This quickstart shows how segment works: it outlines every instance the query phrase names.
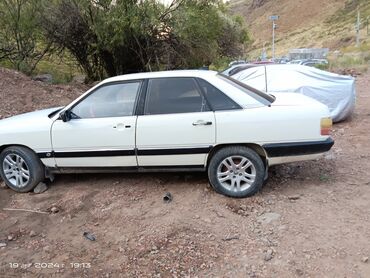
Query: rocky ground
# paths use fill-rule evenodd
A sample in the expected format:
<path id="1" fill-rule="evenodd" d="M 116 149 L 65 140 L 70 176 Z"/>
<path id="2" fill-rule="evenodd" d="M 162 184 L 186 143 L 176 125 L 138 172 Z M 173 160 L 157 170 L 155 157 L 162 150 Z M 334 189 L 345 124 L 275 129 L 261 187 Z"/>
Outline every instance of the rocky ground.
<path id="1" fill-rule="evenodd" d="M 18 194 L 2 186 L 0 192 L 0 277 L 337 277 L 370 277 L 370 93 L 370 74 L 357 77 L 358 102 L 355 114 L 350 120 L 336 125 L 333 136 L 336 141 L 334 148 L 320 160 L 275 167 L 270 170 L 270 179 L 261 192 L 252 198 L 242 199 L 227 198 L 215 193 L 208 184 L 206 174 L 107 174 L 58 176 L 44 194 Z M 0 118 L 21 112 L 49 106 L 57 106 L 67 103 L 83 92 L 84 87 L 46 85 L 9 70 L 0 69 Z M 163 195 L 169 191 L 174 199 L 169 203 L 163 202 Z M 27 209 L 32 211 L 20 211 L 7 209 Z"/>

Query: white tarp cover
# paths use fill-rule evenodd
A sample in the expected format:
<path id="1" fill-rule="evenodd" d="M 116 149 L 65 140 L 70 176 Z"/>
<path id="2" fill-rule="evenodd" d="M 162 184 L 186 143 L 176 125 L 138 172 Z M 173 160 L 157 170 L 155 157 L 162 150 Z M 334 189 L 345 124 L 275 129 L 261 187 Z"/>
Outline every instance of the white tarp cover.
<path id="1" fill-rule="evenodd" d="M 262 91 L 270 93 L 279 92 L 293 92 L 302 94 L 313 98 L 328 106 L 332 118 L 334 122 L 338 122 L 344 120 L 351 115 L 354 110 L 356 97 L 355 81 L 354 77 L 339 75 L 311 67 L 299 65 L 291 65 L 267 65 L 250 68 L 237 73 L 231 77 Z"/>

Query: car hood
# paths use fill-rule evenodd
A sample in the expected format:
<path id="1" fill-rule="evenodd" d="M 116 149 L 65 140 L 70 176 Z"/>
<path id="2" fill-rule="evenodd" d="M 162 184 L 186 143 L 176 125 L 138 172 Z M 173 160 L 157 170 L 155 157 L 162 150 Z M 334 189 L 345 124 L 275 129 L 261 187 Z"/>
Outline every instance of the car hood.
<path id="1" fill-rule="evenodd" d="M 314 99 L 301 94 L 293 93 L 273 93 L 273 95 L 276 99 L 275 100 L 272 104 L 272 106 L 322 106 L 326 107 L 325 105 L 319 102 Z"/>
<path id="2" fill-rule="evenodd" d="M 43 126 L 47 125 L 48 127 L 52 122 L 52 118 L 51 120 L 48 116 L 53 113 L 63 108 L 61 107 L 55 107 L 53 108 L 45 109 L 19 115 L 0 120 L 0 133 L 6 133 L 13 130 L 19 130 L 19 128 L 29 128 L 37 126 Z"/>

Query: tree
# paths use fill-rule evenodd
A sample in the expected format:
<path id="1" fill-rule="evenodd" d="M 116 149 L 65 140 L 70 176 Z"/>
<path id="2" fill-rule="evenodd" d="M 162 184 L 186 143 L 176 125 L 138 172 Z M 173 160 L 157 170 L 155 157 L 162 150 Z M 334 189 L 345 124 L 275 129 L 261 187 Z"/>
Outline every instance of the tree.
<path id="1" fill-rule="evenodd" d="M 66 49 L 73 55 L 89 78 L 93 80 L 100 79 L 107 75 L 111 76 L 134 72 L 167 69 L 195 68 L 204 65 L 209 65 L 212 61 L 220 56 L 233 57 L 241 52 L 241 45 L 247 41 L 247 32 L 241 21 L 227 15 L 225 7 L 220 0 L 175 0 L 168 6 L 164 6 L 161 2 L 154 0 L 59 0 L 48 2 L 43 17 L 43 27 L 47 41 L 62 49 Z"/>
<path id="2" fill-rule="evenodd" d="M 38 63 L 50 49 L 51 44 L 45 44 L 42 40 L 42 35 L 39 24 L 38 16 L 37 16 L 40 10 L 39 5 L 41 1 L 33 0 L 2 0 L 0 3 L 0 60 L 9 61 L 13 66 L 15 68 L 29 74 L 33 71 Z"/>

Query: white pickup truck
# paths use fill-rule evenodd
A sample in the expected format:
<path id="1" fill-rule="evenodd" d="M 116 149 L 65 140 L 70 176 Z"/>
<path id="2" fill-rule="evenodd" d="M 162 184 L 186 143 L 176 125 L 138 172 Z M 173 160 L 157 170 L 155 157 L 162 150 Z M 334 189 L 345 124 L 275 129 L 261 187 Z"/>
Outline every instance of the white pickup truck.
<path id="1" fill-rule="evenodd" d="M 217 192 L 232 197 L 248 197 L 261 190 L 269 165 L 304 160 L 314 159 L 331 148 L 334 143 L 329 135 L 332 124 L 327 107 L 308 97 L 295 94 L 282 94 L 268 95 L 230 78 L 212 71 L 169 71 L 125 75 L 106 79 L 65 107 L 43 110 L 12 117 L 0 121 L 0 175 L 9 187 L 19 192 L 29 192 L 41 181 L 58 173 L 82 172 L 139 171 L 207 171 L 210 183 Z"/>

